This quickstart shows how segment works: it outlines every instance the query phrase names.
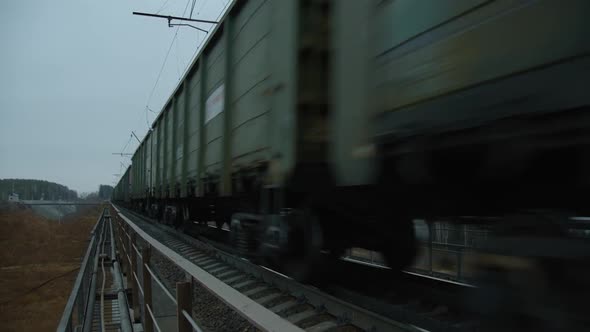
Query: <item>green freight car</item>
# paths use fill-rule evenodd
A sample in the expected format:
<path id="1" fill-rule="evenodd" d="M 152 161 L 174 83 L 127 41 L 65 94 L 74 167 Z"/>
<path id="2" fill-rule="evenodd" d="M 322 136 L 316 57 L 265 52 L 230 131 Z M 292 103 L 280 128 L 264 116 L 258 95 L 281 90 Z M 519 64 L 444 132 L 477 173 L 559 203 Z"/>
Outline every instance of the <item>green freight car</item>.
<path id="1" fill-rule="evenodd" d="M 572 167 L 588 155 L 588 106 L 589 42 L 587 17 L 590 5 L 586 0 L 569 0 L 565 5 L 551 0 L 526 1 L 496 0 L 418 1 L 252 0 L 234 2 L 213 31 L 133 156 L 130 199 L 134 208 L 187 229 L 195 224 L 215 221 L 218 227 L 228 225 L 238 241 L 288 270 L 305 273 L 300 262 L 312 267 L 322 249 L 338 257 L 348 247 L 361 247 L 382 251 L 393 268 L 409 263 L 415 251 L 411 218 L 447 215 L 503 213 L 507 207 L 528 206 L 547 207 L 576 202 L 551 188 L 587 184 L 588 167 Z"/>
<path id="2" fill-rule="evenodd" d="M 132 183 L 130 182 L 132 175 L 131 166 L 126 169 L 126 170 L 117 184 L 113 190 L 112 196 L 112 200 L 116 202 L 120 202 L 126 204 L 131 204 L 131 199 L 135 197 L 133 195 L 131 192 L 133 189 Z"/>

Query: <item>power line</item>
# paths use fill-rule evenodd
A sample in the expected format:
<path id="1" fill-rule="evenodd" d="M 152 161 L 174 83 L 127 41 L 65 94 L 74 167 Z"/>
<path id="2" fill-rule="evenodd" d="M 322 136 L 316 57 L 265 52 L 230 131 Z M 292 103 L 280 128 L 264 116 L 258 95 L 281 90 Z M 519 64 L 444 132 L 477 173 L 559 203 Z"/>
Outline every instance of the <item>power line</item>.
<path id="1" fill-rule="evenodd" d="M 157 14 L 161 12 L 162 10 L 166 5 L 169 1 L 170 0 L 166 0 L 157 12 L 156 12 Z"/>
<path id="2" fill-rule="evenodd" d="M 175 43 L 176 47 L 176 53 L 175 51 L 176 57 L 176 64 L 177 74 L 180 81 L 180 74 L 181 76 L 179 64 L 180 63 L 179 56 L 180 51 L 179 50 L 179 44 L 177 39 Z"/>
<path id="3" fill-rule="evenodd" d="M 193 63 L 196 56 L 199 50 L 203 44 L 206 39 L 206 38 L 204 35 L 201 41 L 195 50 L 190 60 L 184 70 L 185 73 L 187 71 L 189 66 Z M 227 8 L 227 7 L 232 1 L 233 0 L 228 0 L 225 4 L 223 8 L 218 15 L 215 21 L 219 21 L 220 18 L 223 14 Z M 204 4 L 204 2 L 201 7 L 201 9 Z M 206 1 L 207 0 L 203 1 L 206 2 Z"/>
<path id="4" fill-rule="evenodd" d="M 135 137 L 139 144 L 140 142 L 141 144 L 141 141 L 134 132 L 135 131 L 131 131 L 133 137 Z"/>
<path id="5" fill-rule="evenodd" d="M 160 78 L 166 63 L 176 37 L 177 35 L 178 29 L 177 27 L 177 31 L 173 37 L 172 41 L 169 47 L 165 57 L 164 62 L 163 62 L 153 87 L 148 98 L 147 104 L 148 106 L 157 86 L 157 84 Z"/>
<path id="6" fill-rule="evenodd" d="M 159 72 L 153 87 L 148 98 L 146 105 L 148 108 L 150 103 L 162 73 L 168 58 L 173 45 L 177 37 L 179 30 L 180 27 L 177 27 L 177 28 L 171 42 Z M 188 8 L 188 6 L 191 0 L 188 0 L 184 10 L 182 16 L 184 16 Z"/>
<path id="7" fill-rule="evenodd" d="M 193 0 L 193 3 L 192 4 L 190 13 L 189 18 L 192 18 L 193 11 L 196 3 L 196 0 Z"/>
<path id="8" fill-rule="evenodd" d="M 178 27 L 177 30 L 173 38 L 165 57 L 164 62 L 163 62 L 159 72 L 156 80 L 146 103 L 146 123 L 148 124 L 148 128 L 150 127 L 148 119 L 148 116 L 147 111 L 150 110 L 149 105 L 150 103 L 162 73 L 173 45 L 178 33 Z"/>
<path id="9" fill-rule="evenodd" d="M 198 11 L 197 10 L 197 15 L 199 15 L 201 10 L 202 10 L 207 1 L 208 0 L 204 0 L 201 5 Z"/>
<path id="10" fill-rule="evenodd" d="M 150 126 L 148 116 L 148 111 L 157 114 L 157 113 L 149 108 L 149 105 L 154 94 L 164 68 L 174 43 L 177 39 L 178 32 L 181 25 L 174 25 L 178 27 L 177 28 L 169 47 L 153 87 L 146 103 L 145 113 L 146 117 L 146 124 L 149 130 Z M 206 39 L 206 36 L 203 36 L 200 43 L 195 50 L 190 60 L 187 64 L 183 72 L 186 72 L 191 64 L 194 60 L 199 50 L 202 46 Z M 232 0 L 229 0 L 225 2 L 224 6 L 217 17 L 215 22 L 219 21 L 219 19 L 223 14 Z M 189 19 L 187 20 L 193 20 L 192 15 L 196 4 L 196 0 L 192 0 L 192 4 Z M 198 10 L 196 15 L 198 15 L 205 5 L 208 0 L 204 0 Z M 189 3 L 191 3 L 191 0 L 188 1 L 182 14 L 183 18 L 188 8 Z M 179 61 L 177 56 L 177 72 L 178 70 L 178 63 Z M 179 79 L 181 78 L 181 74 L 179 72 Z M 166 1 L 162 7 L 168 2 Z M 178 44 L 177 46 L 177 53 L 178 51 Z"/>
<path id="11" fill-rule="evenodd" d="M 123 154 L 128 146 L 132 139 L 132 136 L 130 135 L 129 139 L 125 145 L 121 152 L 121 154 Z"/>
<path id="12" fill-rule="evenodd" d="M 146 106 L 145 115 L 146 125 L 149 131 L 150 128 L 150 124 L 148 118 L 148 111 L 146 110 L 150 109 Z"/>

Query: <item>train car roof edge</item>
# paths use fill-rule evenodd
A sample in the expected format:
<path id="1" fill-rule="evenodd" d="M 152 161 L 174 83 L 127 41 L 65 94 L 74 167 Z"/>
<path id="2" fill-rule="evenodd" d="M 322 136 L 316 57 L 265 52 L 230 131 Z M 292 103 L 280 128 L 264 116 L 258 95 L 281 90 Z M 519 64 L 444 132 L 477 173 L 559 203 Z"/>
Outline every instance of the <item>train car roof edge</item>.
<path id="1" fill-rule="evenodd" d="M 192 70 L 201 56 L 204 50 L 207 48 L 210 41 L 214 36 L 229 14 L 233 8 L 239 0 L 230 0 L 231 2 L 228 7 L 224 14 L 216 25 L 213 30 L 209 32 L 203 45 L 200 49 L 197 54 L 192 61 L 192 63 L 187 68 L 179 82 L 172 92 L 157 116 L 152 122 L 147 133 L 145 134 L 134 153 L 135 154 L 139 148 L 151 133 L 153 131 L 154 125 L 160 118 L 164 112 L 165 109 L 167 108 L 187 77 L 188 73 Z"/>

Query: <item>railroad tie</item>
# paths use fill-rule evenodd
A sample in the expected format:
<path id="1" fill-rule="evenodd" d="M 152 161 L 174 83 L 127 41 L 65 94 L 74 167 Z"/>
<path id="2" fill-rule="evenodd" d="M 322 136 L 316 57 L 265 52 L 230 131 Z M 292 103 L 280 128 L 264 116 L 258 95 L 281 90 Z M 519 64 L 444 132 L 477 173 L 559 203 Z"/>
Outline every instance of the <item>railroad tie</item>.
<path id="1" fill-rule="evenodd" d="M 287 317 L 285 318 L 290 322 L 296 324 L 296 325 L 302 321 L 318 314 L 314 309 L 310 309 L 303 311 Z"/>
<path id="2" fill-rule="evenodd" d="M 293 299 L 294 300 L 289 300 L 285 302 L 281 303 L 280 303 L 268 309 L 275 313 L 278 313 L 287 309 L 289 309 L 295 306 L 299 305 L 297 301 Z"/>
<path id="3" fill-rule="evenodd" d="M 325 321 L 305 329 L 306 331 L 311 332 L 321 332 L 329 330 L 338 326 L 338 325 L 335 321 L 331 320 L 327 321 Z"/>

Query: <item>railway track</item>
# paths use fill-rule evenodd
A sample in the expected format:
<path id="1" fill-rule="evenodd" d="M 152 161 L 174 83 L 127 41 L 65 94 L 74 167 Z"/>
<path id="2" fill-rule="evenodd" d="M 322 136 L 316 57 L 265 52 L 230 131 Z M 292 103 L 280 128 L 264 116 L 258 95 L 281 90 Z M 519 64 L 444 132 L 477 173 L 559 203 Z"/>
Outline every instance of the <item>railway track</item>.
<path id="1" fill-rule="evenodd" d="M 448 331 L 465 332 L 478 331 L 480 317 L 465 305 L 471 303 L 478 296 L 476 286 L 453 279 L 447 275 L 443 278 L 410 270 L 395 273 L 383 264 L 375 264 L 352 255 L 343 257 L 335 262 L 327 257 L 326 261 L 329 266 L 330 276 L 314 284 L 314 286 L 335 297 L 386 317 L 431 331 Z M 224 243 L 229 232 L 218 232 L 207 237 L 198 237 L 200 241 L 205 242 L 220 250 L 238 255 L 234 248 Z M 210 224 L 202 227 L 206 235 L 206 230 L 215 231 L 217 227 Z"/>
<path id="2" fill-rule="evenodd" d="M 374 264 L 363 260 L 345 256 L 336 261 L 327 259 L 331 276 L 312 285 L 335 297 L 386 317 L 431 331 L 442 331 L 469 332 L 478 330 L 480 317 L 464 304 L 476 296 L 476 286 L 454 280 L 415 272 L 411 270 L 395 273 L 385 266 L 380 264 Z M 199 237 L 199 241 L 207 243 L 219 250 L 239 255 L 234 249 L 222 242 L 224 231 L 211 238 Z M 157 225 L 168 231 L 172 231 L 161 225 Z M 202 227 L 217 228 L 210 225 Z"/>
<path id="3" fill-rule="evenodd" d="M 244 259 L 222 251 L 208 244 L 176 232 L 161 225 L 153 224 L 146 218 L 126 210 L 119 210 L 120 216 L 127 222 L 135 225 L 165 246 L 177 253 L 213 277 L 261 305 L 269 311 L 281 317 L 291 324 L 301 329 L 317 332 L 326 331 L 420 331 L 412 325 L 397 322 L 323 292 L 316 288 L 301 284 L 288 277 L 250 262 Z"/>
<path id="4" fill-rule="evenodd" d="M 222 243 L 193 238 L 180 233 L 129 210 L 121 210 L 124 216 L 170 248 L 223 282 L 297 326 L 312 331 L 366 330 L 387 331 L 391 330 L 404 331 L 416 331 L 422 329 L 433 331 L 474 331 L 478 327 L 477 318 L 460 313 L 464 309 L 460 304 L 469 289 L 465 285 L 409 273 L 397 274 L 385 269 L 379 269 L 345 260 L 340 261 L 333 266 L 335 275 L 339 277 L 317 286 L 303 285 L 288 277 L 264 267 L 252 263 L 233 254 L 230 248 Z M 371 280 L 371 285 L 367 285 L 367 280 Z"/>
<path id="5" fill-rule="evenodd" d="M 389 270 L 374 268 L 346 260 L 342 260 L 333 266 L 334 273 L 343 277 L 335 279 L 323 286 L 322 290 L 336 297 L 356 304 L 366 309 L 394 320 L 413 325 L 431 331 L 478 331 L 479 323 L 479 317 L 466 308 L 465 303 L 473 296 L 476 289 L 472 286 L 408 272 L 401 272 L 395 273 Z"/>

